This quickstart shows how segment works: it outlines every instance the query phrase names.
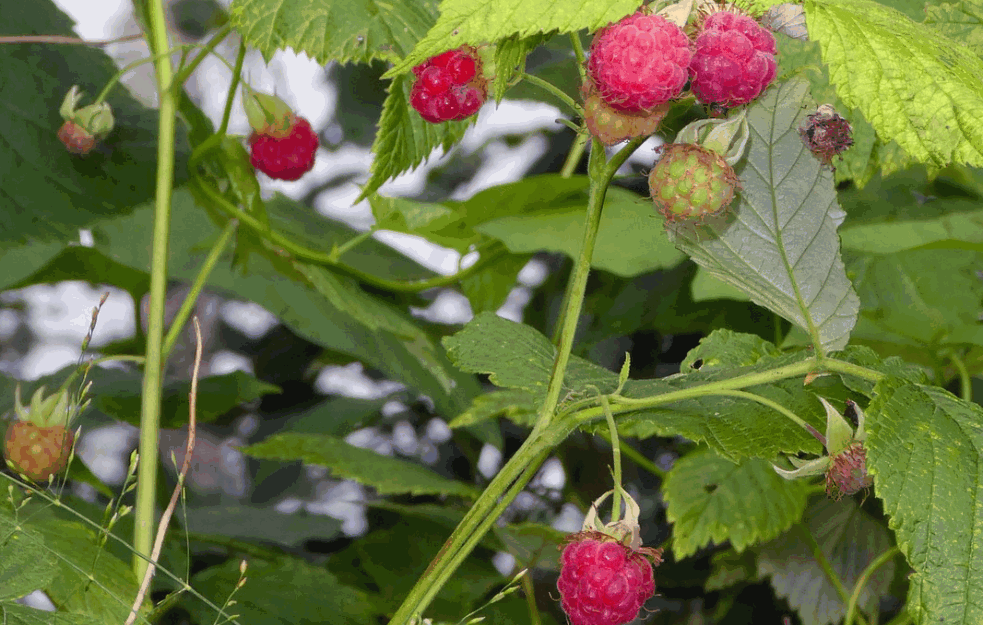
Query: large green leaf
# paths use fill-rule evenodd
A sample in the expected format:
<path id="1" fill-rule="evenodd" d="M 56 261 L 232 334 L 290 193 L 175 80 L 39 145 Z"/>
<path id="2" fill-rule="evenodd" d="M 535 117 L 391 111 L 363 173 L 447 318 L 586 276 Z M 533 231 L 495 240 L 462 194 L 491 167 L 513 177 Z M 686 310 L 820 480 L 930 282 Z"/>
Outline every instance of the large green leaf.
<path id="1" fill-rule="evenodd" d="M 352 446 L 341 439 L 324 435 L 285 433 L 275 435 L 259 443 L 243 448 L 243 453 L 256 458 L 272 460 L 291 461 L 299 460 L 329 468 L 337 477 L 352 479 L 375 489 L 382 495 L 408 493 L 416 495 L 428 494 L 455 495 L 474 498 L 478 493 L 474 488 L 464 483 L 443 477 L 421 465 Z"/>
<path id="2" fill-rule="evenodd" d="M 458 374 L 446 359 L 435 342 L 412 322 L 407 314 L 397 310 L 381 297 L 368 294 L 349 278 L 340 276 L 322 267 L 295 262 L 274 255 L 255 255 L 250 260 L 247 275 L 236 270 L 222 261 L 210 275 L 209 286 L 234 297 L 256 302 L 279 317 L 299 335 L 326 348 L 352 356 L 431 397 L 444 414 L 456 414 L 465 407 L 476 385 L 471 377 Z M 190 281 L 196 276 L 218 229 L 187 192 L 179 191 L 174 194 L 169 272 L 173 278 Z M 117 263 L 146 271 L 150 256 L 153 209 L 143 205 L 130 216 L 101 224 L 96 233 L 97 248 Z M 352 265 L 370 271 L 383 267 L 393 258 L 396 267 L 408 265 L 408 261 L 378 242 L 368 241 L 362 244 L 366 250 L 352 257 Z M 338 229 L 325 225 L 328 219 L 311 219 L 309 235 L 325 232 L 325 244 L 342 240 Z M 282 198 L 268 203 L 272 222 L 279 223 L 286 213 L 277 206 L 291 201 Z M 96 281 L 97 276 L 79 276 Z M 378 249 L 378 258 L 370 257 Z"/>
<path id="3" fill-rule="evenodd" d="M 5 245 L 0 250 L 0 267 L 4 268 L 0 276 L 0 291 L 5 290 L 34 273 L 62 251 L 64 244 L 60 242 L 45 243 L 33 242 L 17 246 Z"/>
<path id="4" fill-rule="evenodd" d="M 604 3 L 581 0 L 443 0 L 440 5 L 440 17 L 425 38 L 420 41 L 411 53 L 388 72 L 387 77 L 407 72 L 411 67 L 440 52 L 467 44 L 479 45 L 517 35 L 522 37 L 554 31 L 561 33 L 573 32 L 585 29 L 594 30 L 619 19 L 635 10 L 639 4 L 637 0 L 608 0 Z"/>
<path id="5" fill-rule="evenodd" d="M 804 539 L 803 532 L 808 531 L 848 592 L 854 588 L 862 571 L 876 558 L 891 547 L 890 535 L 884 527 L 861 510 L 852 499 L 833 501 L 822 497 L 817 499 L 805 510 L 803 528 L 797 528 L 772 542 L 761 547 L 758 553 L 757 571 L 759 576 L 768 576 L 778 595 L 785 598 L 798 613 L 804 625 L 839 624 L 845 615 L 845 606 L 823 569 L 816 560 L 811 542 Z M 858 607 L 868 613 L 877 609 L 879 600 L 887 591 L 893 576 L 894 562 L 888 562 L 873 574 L 861 591 Z"/>
<path id="6" fill-rule="evenodd" d="M 977 0 L 962 0 L 957 2 L 946 3 L 941 6 L 926 5 L 925 10 L 927 16 L 925 23 L 952 40 L 962 43 L 979 55 L 983 55 L 983 8 Z"/>
<path id="7" fill-rule="evenodd" d="M 856 321 L 859 302 L 845 273 L 839 253 L 839 241 L 836 230 L 845 216 L 837 202 L 831 174 L 805 147 L 796 130 L 815 105 L 808 96 L 809 84 L 800 78 L 770 88 L 762 98 L 748 109 L 747 117 L 751 133 L 745 157 L 735 168 L 742 182 L 740 201 L 734 205 L 736 214 L 725 223 L 713 222 L 698 228 L 680 224 L 670 229 L 677 245 L 714 276 L 748 293 L 753 301 L 773 311 L 807 332 L 825 350 L 842 350 Z"/>
<path id="8" fill-rule="evenodd" d="M 894 140 L 906 151 L 918 160 L 940 166 L 954 162 L 983 166 L 983 127 L 977 121 L 983 117 L 983 92 L 979 87 L 983 74 L 983 60 L 968 48 L 925 25 L 917 24 L 899 12 L 869 0 L 809 0 L 805 5 L 810 38 L 819 41 L 831 78 L 841 99 L 849 106 L 859 108 L 884 140 Z"/>
<path id="9" fill-rule="evenodd" d="M 405 56 L 434 23 L 437 16 L 434 3 L 399 0 L 395 2 L 381 2 L 377 0 L 363 0 L 340 2 L 329 0 L 235 0 L 230 8 L 230 20 L 246 42 L 260 50 L 268 62 L 276 51 L 289 47 L 299 53 L 305 53 L 322 64 L 331 61 L 367 63 L 375 59 L 395 61 Z"/>
<path id="10" fill-rule="evenodd" d="M 31 608 L 20 604 L 0 601 L 0 621 L 6 625 L 91 625 L 92 622 L 87 615 L 57 613 Z"/>
<path id="11" fill-rule="evenodd" d="M 225 608 L 225 614 L 237 614 L 239 623 L 251 625 L 279 625 L 285 623 L 318 623 L 330 617 L 330 622 L 340 625 L 362 625 L 375 621 L 381 612 L 376 602 L 363 591 L 341 584 L 335 576 L 323 568 L 296 558 L 284 557 L 273 562 L 254 558 L 248 560 L 244 585 L 236 591 L 240 578 L 240 560 L 233 559 L 219 566 L 211 567 L 193 576 L 191 585 L 214 603 L 221 606 L 234 593 L 235 604 Z M 188 598 L 184 603 L 198 623 L 225 622 L 213 609 L 197 599 Z"/>
<path id="12" fill-rule="evenodd" d="M 5 216 L 0 225 L 0 242 L 39 240 L 77 240 L 79 229 L 102 219 L 113 217 L 152 197 L 155 184 L 157 115 L 134 100 L 123 87 L 117 86 L 107 100 L 113 108 L 117 126 L 95 150 L 83 158 L 69 154 L 56 137 L 62 121 L 58 111 L 66 93 L 75 84 L 88 94 L 81 104 L 86 105 L 116 72 L 116 66 L 106 54 L 94 47 L 7 43 L 0 47 L 0 158 L 0 211 Z M 0 35 L 74 35 L 71 21 L 48 0 L 29 3 L 5 3 L 0 28 Z M 182 139 L 178 147 L 177 177 L 185 177 L 186 142 Z"/>
<path id="13" fill-rule="evenodd" d="M 852 278 L 862 296 L 861 317 L 855 332 L 856 339 L 874 347 L 884 354 L 900 355 L 914 362 L 931 363 L 935 348 L 961 344 L 983 345 L 983 326 L 979 321 L 980 303 L 983 298 L 983 283 L 976 274 L 981 262 L 981 253 L 970 251 L 921 249 L 882 255 L 847 255 L 848 267 Z"/>
<path id="14" fill-rule="evenodd" d="M 940 388 L 913 384 L 888 377 L 876 386 L 874 399 L 867 409 L 868 463 L 877 496 L 881 498 L 900 547 L 915 571 L 909 578 L 908 610 L 919 624 L 940 623 L 966 625 L 983 622 L 983 606 L 977 599 L 983 595 L 983 549 L 980 542 L 983 526 L 983 409 L 978 404 L 962 401 Z"/>
<path id="15" fill-rule="evenodd" d="M 655 212 L 650 201 L 626 190 L 612 186 L 607 193 L 592 260 L 592 267 L 609 271 L 627 277 L 677 265 L 684 256 L 672 246 L 666 235 L 662 220 Z M 580 251 L 585 221 L 586 202 L 572 202 L 566 205 L 537 208 L 530 212 L 503 217 L 482 223 L 476 230 L 502 241 L 512 252 L 560 251 L 575 259 Z M 549 181 L 538 177 L 537 182 L 545 184 Z"/>
<path id="16" fill-rule="evenodd" d="M 678 559 L 684 558 L 712 542 L 718 545 L 728 540 L 738 553 L 758 542 L 775 538 L 800 519 L 805 508 L 808 488 L 803 481 L 788 481 L 777 475 L 769 462 L 759 459 L 747 460 L 738 465 L 705 449 L 692 452 L 677 461 L 665 480 L 663 491 L 667 506 L 667 518 L 674 526 L 672 535 L 673 552 Z"/>
<path id="17" fill-rule="evenodd" d="M 45 548 L 43 536 L 29 528 L 22 527 L 7 506 L 0 506 L 0 601 L 17 599 L 38 589 L 46 587 L 54 578 L 56 571 L 55 557 Z"/>

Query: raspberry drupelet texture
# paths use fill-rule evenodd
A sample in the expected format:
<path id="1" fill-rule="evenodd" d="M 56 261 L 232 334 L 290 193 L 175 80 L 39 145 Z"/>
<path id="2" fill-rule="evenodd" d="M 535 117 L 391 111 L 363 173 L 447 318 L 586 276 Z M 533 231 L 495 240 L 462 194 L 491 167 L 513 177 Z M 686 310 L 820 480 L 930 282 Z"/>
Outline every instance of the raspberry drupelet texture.
<path id="1" fill-rule="evenodd" d="M 691 89 L 699 102 L 730 108 L 750 102 L 759 96 L 775 78 L 777 49 L 774 36 L 749 16 L 727 11 L 720 11 L 707 16 L 696 39 L 696 49 L 689 67 L 691 79 Z"/>
<path id="2" fill-rule="evenodd" d="M 690 219 L 701 219 L 722 213 L 733 200 L 739 181 L 734 171 L 722 156 L 699 145 L 687 144 L 669 144 L 662 147 L 662 155 L 649 174 L 650 193 L 656 207 L 669 222 Z"/>
<path id="3" fill-rule="evenodd" d="M 287 133 L 282 136 L 260 132 L 253 132 L 249 139 L 251 150 L 250 163 L 258 170 L 275 179 L 291 181 L 297 180 L 313 168 L 319 141 L 309 122 L 301 117 L 294 117 Z"/>
<path id="4" fill-rule="evenodd" d="M 45 482 L 52 476 L 64 470 L 68 463 L 74 441 L 74 434 L 62 425 L 43 427 L 27 421 L 17 421 L 10 425 L 4 439 L 4 455 L 9 466 L 19 474 L 24 475 L 37 482 Z"/>
<path id="5" fill-rule="evenodd" d="M 655 589 L 652 565 L 648 557 L 659 558 L 658 551 L 644 549 L 638 552 L 599 533 L 586 533 L 587 535 L 575 539 L 564 548 L 561 558 L 561 571 L 557 584 L 563 608 L 573 625 L 621 625 L 633 620 L 646 600 L 653 596 Z"/>
<path id="6" fill-rule="evenodd" d="M 691 43 L 681 29 L 661 16 L 645 14 L 638 12 L 600 30 L 594 37 L 587 66 L 588 75 L 600 97 L 613 108 L 627 112 L 648 111 L 679 96 L 687 79 L 687 70 L 692 56 Z"/>
<path id="7" fill-rule="evenodd" d="M 423 119 L 431 123 L 439 123 L 451 120 L 463 120 L 478 112 L 486 98 L 486 84 L 481 72 L 481 63 L 471 48 L 464 47 L 442 53 L 413 68 L 417 79 L 411 88 L 410 103 Z"/>

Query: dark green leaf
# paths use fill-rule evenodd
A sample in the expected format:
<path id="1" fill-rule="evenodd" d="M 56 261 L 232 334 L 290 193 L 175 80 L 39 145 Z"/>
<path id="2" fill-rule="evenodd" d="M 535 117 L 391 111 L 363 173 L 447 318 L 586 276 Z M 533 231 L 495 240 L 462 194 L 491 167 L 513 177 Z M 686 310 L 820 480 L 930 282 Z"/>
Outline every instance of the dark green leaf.
<path id="1" fill-rule="evenodd" d="M 288 547 L 300 547 L 308 539 L 329 540 L 341 532 L 341 522 L 331 517 L 320 515 L 312 515 L 302 512 L 291 514 L 280 513 L 273 509 L 234 505 L 216 505 L 210 506 L 188 508 L 186 530 L 195 534 L 197 539 L 209 536 L 218 536 L 247 541 L 254 541 L 279 544 Z"/>
<path id="2" fill-rule="evenodd" d="M 709 450 L 703 449 L 688 454 L 676 462 L 663 484 L 668 520 L 674 524 L 672 539 L 674 556 L 681 560 L 711 543 L 719 545 L 728 540 L 738 554 L 757 542 L 773 539 L 800 520 L 806 505 L 808 485 L 801 481 L 787 481 L 776 473 L 769 462 L 761 459 L 749 459 L 737 464 L 718 456 Z"/>
<path id="3" fill-rule="evenodd" d="M 259 443 L 243 448 L 243 453 L 256 458 L 273 460 L 290 461 L 298 460 L 330 468 L 337 477 L 351 479 L 374 488 L 382 495 L 408 493 L 416 495 L 425 494 L 447 494 L 465 497 L 476 497 L 477 491 L 467 484 L 446 478 L 419 464 L 383 455 L 353 446 L 340 439 L 324 435 L 283 433 L 275 435 Z"/>
<path id="4" fill-rule="evenodd" d="M 56 558 L 45 547 L 43 537 L 35 531 L 20 525 L 8 506 L 0 506 L 0 601 L 17 599 L 46 586 L 53 580 L 56 572 Z"/>
<path id="5" fill-rule="evenodd" d="M 520 255 L 505 254 L 475 273 L 464 278 L 460 283 L 461 289 L 468 300 L 474 314 L 497 311 L 505 302 L 507 297 L 516 283 L 517 276 L 532 256 L 527 254 Z"/>

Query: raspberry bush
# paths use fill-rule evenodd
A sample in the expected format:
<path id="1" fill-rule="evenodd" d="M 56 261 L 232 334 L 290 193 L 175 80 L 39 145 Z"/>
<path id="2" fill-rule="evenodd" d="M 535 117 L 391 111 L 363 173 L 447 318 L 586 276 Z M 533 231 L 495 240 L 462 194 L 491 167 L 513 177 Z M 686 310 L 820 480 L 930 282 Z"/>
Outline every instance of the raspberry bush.
<path id="1" fill-rule="evenodd" d="M 981 28 L 970 4 L 811 0 L 799 4 L 543 0 L 347 3 L 261 0 L 203 3 L 142 0 L 135 6 L 127 47 L 77 39 L 66 11 L 95 12 L 95 5 L 43 2 L 5 7 L 0 25 L 0 164 L 0 430 L 4 435 L 0 513 L 0 613 L 12 623 L 440 623 L 730 623 L 975 625 L 982 621 L 980 426 L 983 168 Z M 97 324 L 88 309 L 108 293 Z"/>

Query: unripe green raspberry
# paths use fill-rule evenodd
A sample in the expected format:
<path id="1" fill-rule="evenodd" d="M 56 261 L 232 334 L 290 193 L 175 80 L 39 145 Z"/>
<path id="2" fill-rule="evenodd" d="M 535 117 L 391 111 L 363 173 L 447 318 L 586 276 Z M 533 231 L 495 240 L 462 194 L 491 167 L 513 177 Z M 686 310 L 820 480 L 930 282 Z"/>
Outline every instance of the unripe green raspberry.
<path id="1" fill-rule="evenodd" d="M 669 220 L 701 219 L 721 213 L 730 205 L 739 182 L 735 173 L 722 156 L 715 152 L 694 144 L 670 144 L 663 147 L 663 155 L 650 172 L 649 181 L 651 196 L 657 209 Z"/>

